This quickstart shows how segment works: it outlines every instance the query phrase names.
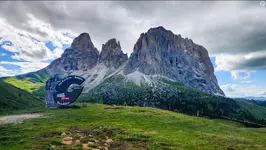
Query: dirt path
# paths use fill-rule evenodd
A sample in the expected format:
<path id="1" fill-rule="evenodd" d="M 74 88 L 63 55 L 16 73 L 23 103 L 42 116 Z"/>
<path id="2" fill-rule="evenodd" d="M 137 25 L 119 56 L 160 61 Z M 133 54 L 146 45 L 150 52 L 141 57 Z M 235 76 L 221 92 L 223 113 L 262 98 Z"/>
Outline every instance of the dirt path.
<path id="1" fill-rule="evenodd" d="M 41 117 L 42 114 L 40 113 L 35 113 L 33 114 L 28 114 L 14 115 L 4 116 L 0 117 L 0 126 L 1 124 L 16 123 L 20 123 L 25 119 L 32 118 L 36 118 Z"/>

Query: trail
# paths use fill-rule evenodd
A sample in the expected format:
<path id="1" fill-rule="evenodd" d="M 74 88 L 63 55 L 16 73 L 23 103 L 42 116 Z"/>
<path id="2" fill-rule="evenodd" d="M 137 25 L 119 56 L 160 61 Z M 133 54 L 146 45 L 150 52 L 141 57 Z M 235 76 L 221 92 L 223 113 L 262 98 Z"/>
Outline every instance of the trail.
<path id="1" fill-rule="evenodd" d="M 1 116 L 0 119 L 0 125 L 3 124 L 16 123 L 14 124 L 19 123 L 20 123 L 24 120 L 30 118 L 38 118 L 42 116 L 42 114 L 40 113 L 35 113 L 33 114 L 27 114 L 15 115 Z"/>

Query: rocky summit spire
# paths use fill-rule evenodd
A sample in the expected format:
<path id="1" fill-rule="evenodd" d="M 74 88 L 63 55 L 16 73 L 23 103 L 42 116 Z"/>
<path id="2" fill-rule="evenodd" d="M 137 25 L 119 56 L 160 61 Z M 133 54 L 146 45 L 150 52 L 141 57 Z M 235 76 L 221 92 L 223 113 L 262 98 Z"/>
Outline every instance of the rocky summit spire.
<path id="1" fill-rule="evenodd" d="M 88 50 L 95 49 L 95 48 L 88 33 L 81 33 L 79 36 L 74 39 L 71 45 L 72 48 L 78 50 Z"/>
<path id="2" fill-rule="evenodd" d="M 195 44 L 191 39 L 186 38 L 182 38 L 181 35 L 176 35 L 172 32 L 160 26 L 158 27 L 149 29 L 147 33 L 142 33 L 134 46 L 134 50 L 130 57 L 127 65 L 125 66 L 124 73 L 127 74 L 131 73 L 135 71 L 139 71 L 147 75 L 161 75 L 185 84 L 187 86 L 199 89 L 206 93 L 215 93 L 219 94 L 224 95 L 223 91 L 219 87 L 215 76 L 213 67 L 209 58 L 207 50 L 203 46 Z"/>
<path id="3" fill-rule="evenodd" d="M 126 54 L 125 55 L 121 49 L 120 43 L 118 40 L 117 42 L 115 38 L 113 38 L 109 40 L 104 44 L 102 46 L 102 50 L 99 57 L 99 62 L 104 64 L 107 67 L 112 67 L 117 68 L 127 61 L 128 60 L 128 56 Z"/>
<path id="4" fill-rule="evenodd" d="M 59 72 L 57 73 L 66 72 L 71 72 L 80 70 L 84 70 L 85 71 L 92 68 L 97 65 L 99 55 L 99 51 L 95 48 L 88 33 L 83 33 L 74 39 L 72 43 L 70 48 L 67 48 L 61 56 L 62 57 L 58 59 L 51 63 L 52 64 L 48 67 L 55 72 Z"/>

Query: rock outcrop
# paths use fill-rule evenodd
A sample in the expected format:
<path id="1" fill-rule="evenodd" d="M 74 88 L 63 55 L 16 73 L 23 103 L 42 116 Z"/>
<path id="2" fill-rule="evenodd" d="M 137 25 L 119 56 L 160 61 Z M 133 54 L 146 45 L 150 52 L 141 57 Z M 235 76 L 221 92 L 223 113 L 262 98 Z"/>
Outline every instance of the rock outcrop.
<path id="1" fill-rule="evenodd" d="M 223 91 L 219 87 L 216 78 L 214 74 L 214 69 L 212 65 L 207 51 L 203 46 L 195 44 L 191 39 L 186 38 L 182 38 L 181 35 L 176 35 L 162 27 L 158 27 L 149 29 L 147 33 L 142 33 L 136 44 L 134 45 L 134 49 L 124 70 L 124 74 L 129 74 L 133 72 L 138 71 L 144 74 L 149 75 L 161 75 L 182 83 L 190 87 L 199 89 L 206 93 L 224 95 Z"/>
<path id="2" fill-rule="evenodd" d="M 85 71 L 92 68 L 96 66 L 98 62 L 99 52 L 92 42 L 90 37 L 88 33 L 83 33 L 76 37 L 70 47 L 71 48 L 67 48 L 61 56 L 61 57 L 52 62 L 48 67 L 53 73 L 58 73 L 60 74 L 64 72 L 71 72 L 81 70 Z"/>
<path id="3" fill-rule="evenodd" d="M 115 38 L 112 39 L 108 40 L 107 43 L 103 44 L 102 46 L 102 50 L 99 57 L 99 63 L 103 63 L 105 66 L 109 68 L 112 67 L 115 69 L 117 69 L 119 67 L 128 60 L 128 57 L 126 53 L 125 55 L 121 49 L 120 43 L 119 41 L 117 42 Z"/>

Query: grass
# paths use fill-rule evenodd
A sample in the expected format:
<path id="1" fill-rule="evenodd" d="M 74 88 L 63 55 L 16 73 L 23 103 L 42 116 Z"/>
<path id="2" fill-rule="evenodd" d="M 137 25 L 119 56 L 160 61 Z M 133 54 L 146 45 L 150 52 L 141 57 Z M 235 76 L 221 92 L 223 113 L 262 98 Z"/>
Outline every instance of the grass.
<path id="1" fill-rule="evenodd" d="M 10 84 L 15 86 L 16 87 L 26 91 L 30 93 L 31 93 L 39 89 L 44 86 L 44 83 L 37 82 L 33 82 L 29 79 L 26 78 L 21 80 L 16 78 L 17 77 L 10 77 L 3 80 L 3 81 Z"/>
<path id="2" fill-rule="evenodd" d="M 5 77 L 0 79 L 7 83 L 8 83 L 20 89 L 24 90 L 29 93 L 34 94 L 32 95 L 36 96 L 40 98 L 43 98 L 45 84 L 46 82 L 51 76 L 46 69 L 42 69 L 37 72 L 34 72 L 21 75 L 10 77 Z"/>
<path id="3" fill-rule="evenodd" d="M 103 132 L 113 133 L 108 136 L 114 140 L 118 149 L 122 149 L 118 144 L 125 143 L 131 146 L 131 149 L 138 149 L 137 146 L 148 146 L 148 149 L 163 149 L 161 150 L 172 149 L 174 150 L 179 149 L 219 149 L 223 150 L 230 149 L 266 149 L 266 128 L 245 128 L 242 124 L 221 120 L 211 120 L 204 118 L 199 118 L 182 114 L 153 108 L 113 106 L 109 106 L 100 104 L 80 104 L 79 107 L 74 107 L 66 109 L 45 109 L 46 117 L 25 120 L 22 124 L 13 125 L 9 124 L 0 126 L 0 149 L 6 150 L 11 149 L 52 149 L 51 145 L 57 146 L 57 149 L 67 149 L 60 144 L 63 138 L 60 134 L 72 132 L 72 136 L 76 139 L 77 133 L 73 133 L 73 128 L 77 129 L 76 131 L 81 134 L 85 134 L 92 129 L 98 129 L 102 127 L 107 130 L 96 130 L 98 135 L 106 135 Z M 71 149 L 81 149 L 82 145 L 79 144 Z"/>
<path id="4" fill-rule="evenodd" d="M 32 110 L 34 112 L 44 107 L 44 102 L 41 100 L 32 96 L 32 95 L 24 91 L 9 84 L 2 81 L 0 81 L 0 115 L 2 115 L 11 113 L 16 112 L 19 110 L 26 109 Z"/>

